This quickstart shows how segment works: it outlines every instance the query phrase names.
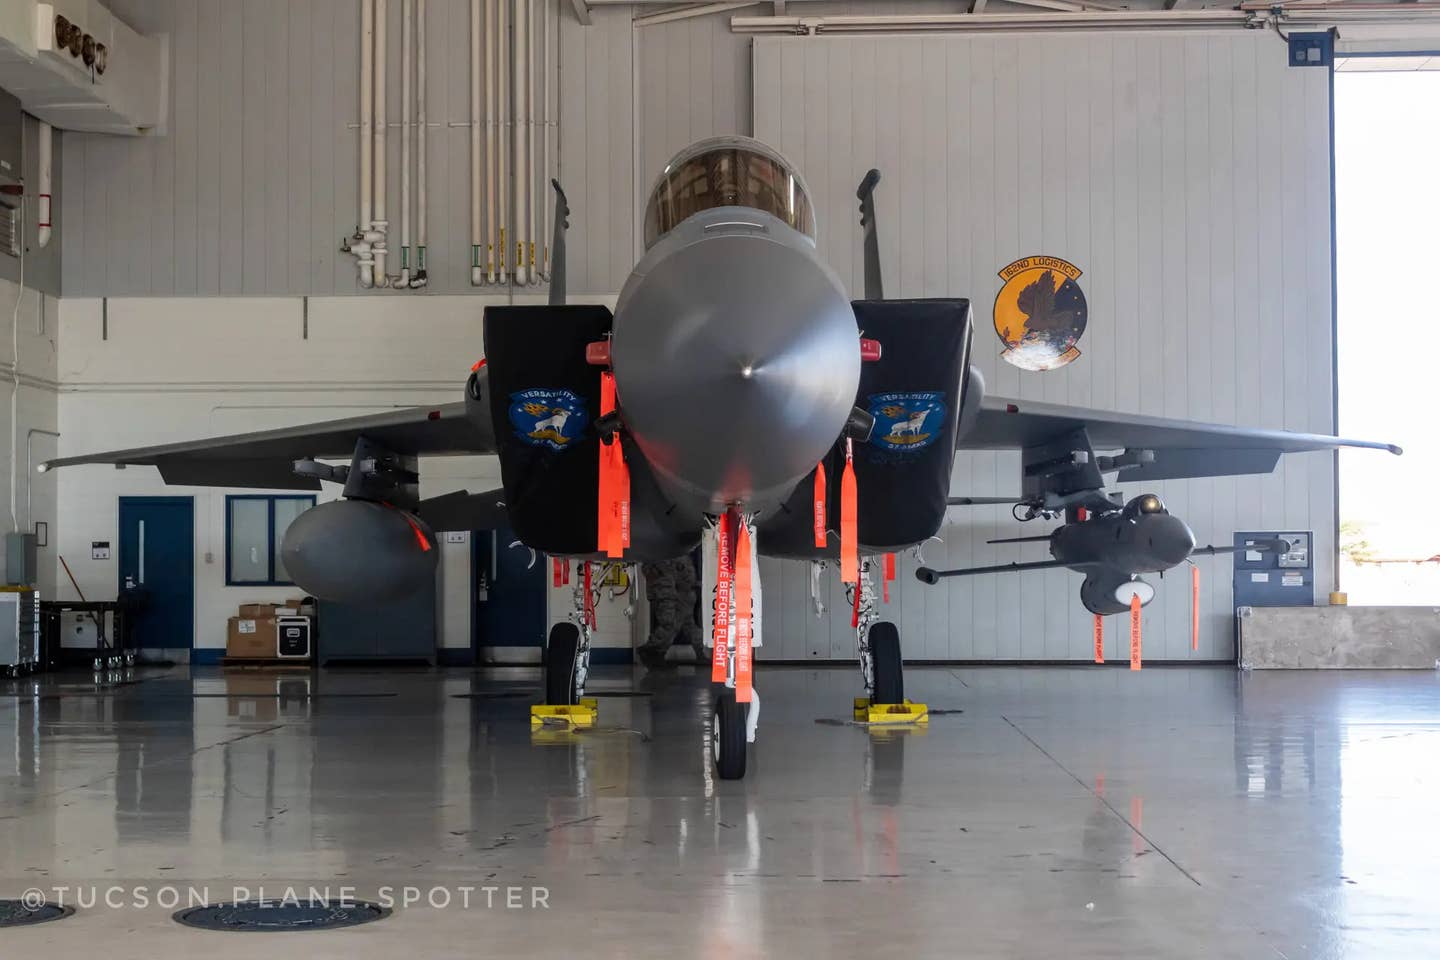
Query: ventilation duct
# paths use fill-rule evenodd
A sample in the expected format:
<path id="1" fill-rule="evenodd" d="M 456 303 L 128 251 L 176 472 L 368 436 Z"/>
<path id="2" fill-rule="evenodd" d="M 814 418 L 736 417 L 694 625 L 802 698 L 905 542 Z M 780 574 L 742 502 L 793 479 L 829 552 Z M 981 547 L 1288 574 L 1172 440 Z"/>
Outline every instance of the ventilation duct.
<path id="1" fill-rule="evenodd" d="M 140 135 L 160 130 L 168 109 L 168 37 L 139 35 L 96 0 L 57 0 L 48 4 L 26 0 L 9 0 L 0 14 L 0 87 L 18 97 L 25 111 L 62 129 L 113 134 Z"/>

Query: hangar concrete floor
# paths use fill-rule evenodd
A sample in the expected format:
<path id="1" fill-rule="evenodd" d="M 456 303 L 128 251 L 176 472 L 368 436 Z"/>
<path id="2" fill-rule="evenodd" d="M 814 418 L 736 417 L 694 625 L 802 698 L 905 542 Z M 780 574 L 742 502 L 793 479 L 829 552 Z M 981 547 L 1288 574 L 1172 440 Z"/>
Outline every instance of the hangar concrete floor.
<path id="1" fill-rule="evenodd" d="M 594 689 L 640 694 L 602 698 L 602 726 L 589 734 L 531 736 L 526 707 L 534 676 L 425 671 L 223 675 L 215 670 L 142 671 L 127 684 L 97 690 L 86 676 L 58 676 L 0 691 L 0 896 L 17 898 L 26 887 L 123 886 L 126 892 L 59 922 L 4 931 L 5 955 L 105 956 L 106 960 L 199 954 L 208 958 L 457 956 L 614 957 L 1422 957 L 1439 953 L 1440 683 L 1433 674 L 1320 673 L 1239 675 L 1225 668 L 1084 669 L 910 669 L 910 691 L 940 710 L 927 731 L 876 733 L 844 723 L 857 678 L 850 669 L 761 668 L 762 732 L 746 782 L 714 782 L 704 753 L 709 691 L 689 667 L 665 676 L 600 671 Z M 133 887 L 230 892 L 235 885 L 276 897 L 288 886 L 403 899 L 405 887 L 453 897 L 449 909 L 415 905 L 368 927 L 297 934 L 206 933 L 177 926 L 160 907 L 139 908 Z M 460 888 L 477 888 L 466 911 Z"/>

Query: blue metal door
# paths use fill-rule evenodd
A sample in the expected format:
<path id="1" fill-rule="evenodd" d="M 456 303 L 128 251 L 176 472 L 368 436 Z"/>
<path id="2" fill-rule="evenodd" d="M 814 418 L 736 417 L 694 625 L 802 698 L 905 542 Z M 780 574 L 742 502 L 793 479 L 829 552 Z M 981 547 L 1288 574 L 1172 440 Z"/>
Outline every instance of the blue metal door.
<path id="1" fill-rule="evenodd" d="M 549 562 L 542 556 L 537 557 L 534 566 L 527 569 L 532 555 L 528 548 L 507 546 L 516 539 L 511 529 L 506 528 L 493 531 L 477 531 L 472 534 L 473 621 L 477 656 L 480 660 L 513 659 L 507 656 L 496 657 L 497 648 L 532 648 L 537 650 L 543 646 L 547 623 L 546 579 L 550 572 Z"/>
<path id="2" fill-rule="evenodd" d="M 119 502 L 119 589 L 138 591 L 140 603 L 131 620 L 135 645 L 144 648 L 189 649 L 194 645 L 194 506 L 192 497 L 120 497 Z"/>

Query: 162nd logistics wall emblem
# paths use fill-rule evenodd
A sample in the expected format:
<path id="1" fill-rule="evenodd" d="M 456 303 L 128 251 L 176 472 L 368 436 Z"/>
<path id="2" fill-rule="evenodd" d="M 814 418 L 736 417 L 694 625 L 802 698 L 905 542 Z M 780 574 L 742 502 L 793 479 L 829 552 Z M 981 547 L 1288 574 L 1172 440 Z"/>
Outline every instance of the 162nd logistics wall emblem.
<path id="1" fill-rule="evenodd" d="M 1081 354 L 1075 346 L 1087 327 L 1087 306 L 1085 297 L 1077 282 L 1083 271 L 1066 260 L 1049 256 L 1032 256 L 1017 260 L 998 271 L 1003 284 L 995 300 L 993 316 L 996 333 L 1006 346 L 1001 358 L 1020 368 L 1033 371 L 1053 370 L 1066 365 Z"/>

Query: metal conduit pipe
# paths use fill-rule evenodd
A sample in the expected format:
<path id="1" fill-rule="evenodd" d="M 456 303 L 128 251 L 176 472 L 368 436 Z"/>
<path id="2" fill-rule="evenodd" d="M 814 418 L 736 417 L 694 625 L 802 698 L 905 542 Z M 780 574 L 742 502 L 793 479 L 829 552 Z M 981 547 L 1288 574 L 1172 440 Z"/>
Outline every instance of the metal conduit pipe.
<path id="1" fill-rule="evenodd" d="M 528 197 L 529 177 L 527 152 L 529 119 L 528 84 L 527 0 L 513 0 L 512 10 L 513 30 L 513 114 L 515 126 L 512 141 L 514 168 L 514 219 L 515 251 L 514 284 L 522 286 L 528 283 L 528 275 L 525 255 L 530 236 L 528 230 Z"/>
<path id="2" fill-rule="evenodd" d="M 401 225 L 400 272 L 390 279 L 395 287 L 405 289 L 409 287 L 410 277 L 409 261 L 411 249 L 411 174 L 412 124 L 412 88 L 411 84 L 413 33 L 413 0 L 401 0 L 402 11 L 401 22 L 401 93 L 402 101 L 401 138 Z"/>
<path id="3" fill-rule="evenodd" d="M 427 247 L 427 217 L 428 211 L 427 174 L 428 126 L 426 103 L 427 73 L 427 35 L 426 0 L 415 0 L 416 6 L 417 74 L 417 227 L 416 250 L 410 287 L 417 288 L 425 286 L 428 281 L 426 261 Z"/>
<path id="4" fill-rule="evenodd" d="M 386 208 L 387 188 L 387 89 L 386 85 L 388 0 L 375 0 L 374 59 L 374 150 L 373 173 L 374 194 L 372 203 L 374 232 L 377 236 L 373 243 L 374 266 L 373 271 L 374 285 L 384 287 L 390 282 L 386 271 L 388 221 Z"/>
<path id="5" fill-rule="evenodd" d="M 487 282 L 480 263 L 481 235 L 481 211 L 482 207 L 480 175 L 481 126 L 480 121 L 480 107 L 482 91 L 480 54 L 481 34 L 481 0 L 470 0 L 470 138 L 471 234 L 471 284 L 477 286 Z M 488 0 L 486 0 L 486 33 L 488 44 L 489 24 Z"/>
<path id="6" fill-rule="evenodd" d="M 497 282 L 503 285 L 509 282 L 507 263 L 507 227 L 509 223 L 509 203 L 511 195 L 507 157 L 510 146 L 510 126 L 511 120 L 509 75 L 512 60 L 510 48 L 507 3 L 502 0 L 497 0 L 497 56 L 498 148 L 497 197 L 498 231 L 495 243 L 497 256 Z"/>
<path id="7" fill-rule="evenodd" d="M 486 192 L 485 215 L 485 283 L 493 284 L 497 281 L 494 244 L 496 225 L 495 205 L 496 199 L 496 159 L 498 130 L 496 125 L 497 47 L 495 36 L 496 11 L 495 5 L 499 0 L 485 0 L 485 35 L 486 41 L 485 64 L 485 184 Z"/>

